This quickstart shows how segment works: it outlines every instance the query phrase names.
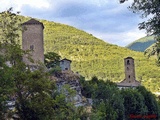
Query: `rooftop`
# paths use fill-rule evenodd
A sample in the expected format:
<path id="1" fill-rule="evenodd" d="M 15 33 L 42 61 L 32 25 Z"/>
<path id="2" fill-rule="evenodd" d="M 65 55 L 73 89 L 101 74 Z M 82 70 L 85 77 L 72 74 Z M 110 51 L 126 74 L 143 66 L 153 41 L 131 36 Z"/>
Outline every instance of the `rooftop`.
<path id="1" fill-rule="evenodd" d="M 126 59 L 134 59 L 131 57 L 126 57 L 128 58 L 123 58 Z"/>
<path id="2" fill-rule="evenodd" d="M 139 81 L 135 80 L 135 81 L 130 83 L 124 79 L 124 80 L 119 83 L 117 83 L 117 86 L 120 87 L 136 87 L 141 85 L 141 83 Z"/>
<path id="3" fill-rule="evenodd" d="M 35 24 L 41 24 L 44 29 L 44 26 L 42 22 L 39 22 L 39 21 L 32 18 L 33 19 L 31 19 L 28 21 L 23 23 L 22 25 L 26 25 Z"/>
<path id="4" fill-rule="evenodd" d="M 72 62 L 72 61 L 66 58 L 63 59 L 59 61 L 61 61 L 65 60 L 68 61 Z"/>

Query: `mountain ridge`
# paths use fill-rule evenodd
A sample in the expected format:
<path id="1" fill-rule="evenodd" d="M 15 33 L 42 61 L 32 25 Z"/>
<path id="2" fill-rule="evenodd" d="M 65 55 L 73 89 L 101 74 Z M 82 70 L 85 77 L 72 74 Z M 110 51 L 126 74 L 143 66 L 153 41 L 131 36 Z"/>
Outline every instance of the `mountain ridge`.
<path id="1" fill-rule="evenodd" d="M 139 39 L 134 41 L 126 46 L 124 47 L 128 48 L 132 50 L 143 52 L 153 44 L 157 41 L 155 39 L 154 41 L 154 36 L 145 36 L 147 37 L 143 37 Z"/>

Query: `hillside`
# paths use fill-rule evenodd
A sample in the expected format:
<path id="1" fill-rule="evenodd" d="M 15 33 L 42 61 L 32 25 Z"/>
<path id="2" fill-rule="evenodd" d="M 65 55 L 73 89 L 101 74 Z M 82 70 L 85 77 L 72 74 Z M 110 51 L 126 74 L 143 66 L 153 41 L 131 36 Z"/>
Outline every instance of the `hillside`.
<path id="1" fill-rule="evenodd" d="M 154 92 L 160 92 L 160 76 L 159 71 L 160 73 L 160 68 L 155 65 L 155 61 L 154 58 L 148 59 L 142 54 L 144 53 L 132 51 L 126 48 L 121 47 L 104 42 L 104 41 L 97 38 L 92 35 L 85 32 L 81 30 L 79 30 L 71 26 L 66 25 L 58 23 L 48 21 L 44 20 L 40 20 L 44 25 L 45 26 L 44 33 L 44 42 L 45 52 L 47 52 L 52 51 L 57 53 L 63 58 L 67 58 L 71 60 L 72 60 L 72 69 L 74 72 L 78 72 L 82 75 L 86 77 L 87 79 L 91 79 L 91 77 L 96 76 L 101 79 L 105 80 L 109 80 L 117 82 L 123 80 L 124 78 L 124 58 L 130 56 L 134 58 L 135 59 L 135 63 L 137 80 L 141 81 L 143 85 L 149 89 Z M 24 17 L 20 16 L 24 19 L 22 20 L 25 21 L 29 19 L 28 17 Z"/>
<path id="2" fill-rule="evenodd" d="M 71 60 L 72 60 L 72 70 L 79 73 L 89 79 L 93 76 L 97 76 L 100 78 L 105 80 L 108 79 L 112 81 L 120 81 L 124 79 L 124 64 L 123 60 L 125 57 L 132 56 L 135 60 L 136 71 L 137 79 L 141 81 L 143 85 L 144 85 L 149 89 L 153 91 L 159 91 L 160 84 L 159 84 L 158 80 L 160 80 L 160 74 L 159 76 L 160 69 L 155 64 L 155 60 L 151 58 L 152 59 L 148 59 L 142 54 L 144 53 L 132 51 L 126 48 L 121 47 L 107 43 L 83 31 L 82 31 L 70 26 L 58 23 L 50 22 L 45 20 L 41 22 L 43 22 L 45 27 L 44 33 L 45 41 L 45 50 L 46 52 L 51 51 L 53 51 L 57 53 L 63 58 L 67 58 Z"/>
<path id="3" fill-rule="evenodd" d="M 126 48 L 128 48 L 132 50 L 143 52 L 154 43 L 155 43 L 154 36 L 147 36 L 142 38 L 141 38 L 133 42 L 126 46 Z"/>

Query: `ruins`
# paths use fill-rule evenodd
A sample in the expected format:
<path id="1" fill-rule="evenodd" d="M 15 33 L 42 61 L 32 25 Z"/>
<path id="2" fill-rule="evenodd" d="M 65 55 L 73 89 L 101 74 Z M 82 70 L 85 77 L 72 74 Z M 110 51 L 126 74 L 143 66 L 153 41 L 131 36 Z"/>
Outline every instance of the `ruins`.
<path id="1" fill-rule="evenodd" d="M 134 59 L 132 57 L 128 57 L 124 59 L 125 74 L 125 79 L 119 83 L 117 83 L 117 85 L 120 89 L 123 88 L 136 87 L 141 85 L 141 83 L 140 82 L 136 80 L 135 71 Z"/>

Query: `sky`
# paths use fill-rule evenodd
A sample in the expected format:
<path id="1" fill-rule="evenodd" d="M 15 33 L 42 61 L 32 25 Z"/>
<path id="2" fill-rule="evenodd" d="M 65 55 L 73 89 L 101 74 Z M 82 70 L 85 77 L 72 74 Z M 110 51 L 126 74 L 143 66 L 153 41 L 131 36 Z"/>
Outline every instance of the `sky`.
<path id="1" fill-rule="evenodd" d="M 13 7 L 14 11 L 20 11 L 20 14 L 26 16 L 32 17 L 34 18 L 43 19 L 60 23 L 69 25 L 77 28 L 87 32 L 88 33 L 109 43 L 114 44 L 121 46 L 125 46 L 134 41 L 146 35 L 144 30 L 139 30 L 138 27 L 138 23 L 139 23 L 143 21 L 140 15 L 132 13 L 127 7 L 132 4 L 132 0 L 130 0 L 121 5 L 118 0 L 0 0 L 0 12 L 4 11 L 11 7 Z"/>

